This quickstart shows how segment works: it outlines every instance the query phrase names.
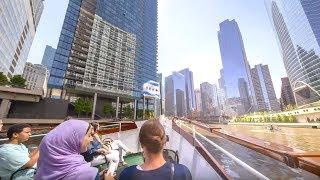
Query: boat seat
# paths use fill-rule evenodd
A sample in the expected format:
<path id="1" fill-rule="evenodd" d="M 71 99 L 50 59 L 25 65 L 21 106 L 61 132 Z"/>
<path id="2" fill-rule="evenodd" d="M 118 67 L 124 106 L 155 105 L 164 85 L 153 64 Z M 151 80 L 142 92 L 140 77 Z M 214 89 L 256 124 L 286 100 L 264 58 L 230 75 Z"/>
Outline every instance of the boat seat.
<path id="1" fill-rule="evenodd" d="M 22 173 L 25 172 L 31 169 L 32 170 L 34 170 L 34 176 L 36 173 L 36 168 L 26 168 L 22 169 L 19 169 L 17 170 L 13 173 L 12 174 L 10 177 L 10 180 L 13 180 L 17 178 L 15 177 L 19 172 L 20 175 L 24 174 Z"/>
<path id="2" fill-rule="evenodd" d="M 174 163 L 175 164 L 179 164 L 179 158 L 178 151 L 176 151 L 169 149 L 164 149 L 163 152 L 164 159 L 168 162 Z"/>

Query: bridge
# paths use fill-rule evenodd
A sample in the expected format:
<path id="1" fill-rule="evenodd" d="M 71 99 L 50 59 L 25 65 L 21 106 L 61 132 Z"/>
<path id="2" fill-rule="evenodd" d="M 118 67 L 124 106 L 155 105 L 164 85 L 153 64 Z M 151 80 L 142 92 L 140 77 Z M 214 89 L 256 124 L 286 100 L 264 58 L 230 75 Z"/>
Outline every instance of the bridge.
<path id="1" fill-rule="evenodd" d="M 0 118 L 4 118 L 7 117 L 10 108 L 11 102 L 12 101 L 18 101 L 35 102 L 39 102 L 40 100 L 43 96 L 43 92 L 40 90 L 31 90 L 19 88 L 14 88 L 2 86 L 0 86 L 0 97 L 1 101 L 0 110 Z"/>

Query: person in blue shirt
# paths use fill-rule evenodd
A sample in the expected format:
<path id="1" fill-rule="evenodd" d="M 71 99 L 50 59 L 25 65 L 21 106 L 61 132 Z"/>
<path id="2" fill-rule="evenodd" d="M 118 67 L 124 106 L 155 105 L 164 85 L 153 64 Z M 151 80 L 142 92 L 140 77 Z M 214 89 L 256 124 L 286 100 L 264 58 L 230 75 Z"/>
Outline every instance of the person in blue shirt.
<path id="1" fill-rule="evenodd" d="M 10 178 L 15 172 L 14 179 L 22 179 L 24 180 L 33 179 L 35 171 L 37 161 L 39 157 L 39 151 L 35 150 L 29 154 L 28 148 L 22 143 L 28 140 L 31 134 L 31 129 L 29 125 L 25 124 L 16 124 L 8 128 L 7 134 L 8 139 L 9 137 L 9 142 L 0 146 L 0 177 L 5 180 Z"/>
<path id="2" fill-rule="evenodd" d="M 181 164 L 174 164 L 170 162 L 166 162 L 163 156 L 163 152 L 164 146 L 166 142 L 166 136 L 165 131 L 163 127 L 158 120 L 150 120 L 145 122 L 141 128 L 139 134 L 139 141 L 143 150 L 143 155 L 145 160 L 143 164 L 131 166 L 124 169 L 119 176 L 119 180 L 173 180 L 192 180 L 191 174 L 188 168 Z"/>

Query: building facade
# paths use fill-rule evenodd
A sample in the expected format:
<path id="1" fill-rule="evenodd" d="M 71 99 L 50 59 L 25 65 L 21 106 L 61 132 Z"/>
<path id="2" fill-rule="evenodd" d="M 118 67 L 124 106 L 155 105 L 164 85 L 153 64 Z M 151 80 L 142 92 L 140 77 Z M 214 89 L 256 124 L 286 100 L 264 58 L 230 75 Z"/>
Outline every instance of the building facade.
<path id="1" fill-rule="evenodd" d="M 260 111 L 280 111 L 280 107 L 277 99 L 276 96 L 273 84 L 268 66 L 266 65 L 258 64 L 260 65 L 255 65 L 255 67 L 251 69 L 253 83 L 254 91 L 257 102 L 257 110 Z"/>
<path id="2" fill-rule="evenodd" d="M 46 96 L 47 90 L 47 86 L 49 75 L 49 71 L 44 65 L 38 64 L 33 64 L 29 62 L 27 62 L 24 68 L 23 74 L 22 75 L 26 81 L 26 88 L 32 90 L 41 90 L 44 94 L 42 95 Z"/>
<path id="3" fill-rule="evenodd" d="M 49 80 L 49 86 L 54 90 L 63 90 L 68 96 L 68 91 L 75 93 L 95 92 L 113 97 L 140 98 L 143 84 L 150 80 L 157 81 L 157 0 L 123 1 L 101 0 L 69 0 L 69 3 L 62 29 Z"/>
<path id="4" fill-rule="evenodd" d="M 201 93 L 200 89 L 196 89 L 194 94 L 195 94 L 196 109 L 198 112 L 202 111 L 201 106 L 202 108 L 201 101 Z"/>
<path id="5" fill-rule="evenodd" d="M 300 106 L 318 101 L 320 100 L 320 23 L 320 17 L 318 11 L 320 4 L 320 0 L 266 0 L 266 5 L 270 19 L 274 29 L 282 55 L 283 61 L 290 81 L 297 105 Z"/>
<path id="6" fill-rule="evenodd" d="M 203 116 L 210 116 L 214 115 L 215 110 L 213 89 L 214 89 L 213 85 L 207 82 L 204 82 L 200 84 L 201 98 L 201 107 Z"/>
<path id="7" fill-rule="evenodd" d="M 46 66 L 50 73 L 51 69 L 53 63 L 53 60 L 55 55 L 56 49 L 52 48 L 52 47 L 47 45 L 45 49 L 41 63 L 42 65 Z"/>
<path id="8" fill-rule="evenodd" d="M 285 78 L 281 78 L 281 83 L 282 81 L 281 88 L 281 96 L 280 101 L 281 109 L 284 110 L 290 105 L 294 106 L 296 104 L 295 101 L 294 96 L 290 82 L 288 77 L 283 77 Z"/>
<path id="9" fill-rule="evenodd" d="M 0 44 L 0 72 L 2 72 L 10 77 L 16 74 L 22 74 L 24 69 L 24 68 L 33 39 L 35 35 L 38 24 L 44 7 L 43 0 L 2 0 L 0 3 Z"/>
<path id="10" fill-rule="evenodd" d="M 185 82 L 186 98 L 187 114 L 190 114 L 195 108 L 195 102 L 194 87 L 193 76 L 193 72 L 188 69 L 190 68 L 187 68 L 180 71 L 178 72 L 182 74 L 183 74 L 185 78 Z"/>
<path id="11" fill-rule="evenodd" d="M 255 98 L 252 92 L 252 84 L 251 80 L 250 67 L 246 55 L 243 42 L 241 33 L 237 23 L 235 20 L 226 20 L 220 23 L 220 30 L 218 31 L 218 35 L 221 57 L 223 68 L 220 72 L 221 76 L 219 80 L 219 84 L 220 88 L 224 89 L 225 94 L 227 98 L 238 98 L 245 95 L 249 95 L 249 102 L 246 100 L 242 102 L 243 106 L 244 106 L 246 111 L 249 111 L 255 104 Z M 244 99 L 247 97 L 241 97 Z M 247 86 L 246 88 L 243 86 Z M 246 92 L 242 92 L 245 90 Z"/>
<path id="12" fill-rule="evenodd" d="M 177 72 L 173 72 L 172 75 L 169 76 L 165 78 L 165 115 L 168 116 L 178 116 L 182 117 L 187 115 L 186 102 L 185 78 L 182 74 Z"/>

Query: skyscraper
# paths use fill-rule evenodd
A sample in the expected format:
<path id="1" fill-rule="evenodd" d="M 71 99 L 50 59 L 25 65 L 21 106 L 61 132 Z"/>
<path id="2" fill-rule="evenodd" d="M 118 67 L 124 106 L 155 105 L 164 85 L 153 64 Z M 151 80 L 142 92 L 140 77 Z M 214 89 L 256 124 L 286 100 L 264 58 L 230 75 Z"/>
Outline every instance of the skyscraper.
<path id="1" fill-rule="evenodd" d="M 201 102 L 201 93 L 200 89 L 196 89 L 194 94 L 195 94 L 196 109 L 197 111 L 201 111 L 201 105 L 202 107 Z"/>
<path id="2" fill-rule="evenodd" d="M 15 74 L 22 74 L 24 69 L 24 68 L 32 42 L 36 32 L 37 26 L 41 16 L 44 7 L 43 0 L 1 0 L 0 3 L 0 44 L 0 72 L 3 72 L 10 77 Z"/>
<path id="3" fill-rule="evenodd" d="M 90 93 L 95 92 L 112 97 L 122 97 L 130 99 L 140 99 L 143 84 L 150 80 L 157 81 L 157 0 L 139 1 L 132 0 L 124 1 L 100 0 L 70 0 L 63 25 L 49 80 L 49 84 L 51 88 L 63 90 L 61 94 L 76 93 Z"/>
<path id="4" fill-rule="evenodd" d="M 187 116 L 186 101 L 185 78 L 182 74 L 177 72 L 173 72 L 172 75 L 169 76 L 165 78 L 165 115 L 168 116 Z"/>
<path id="5" fill-rule="evenodd" d="M 214 98 L 213 91 L 214 86 L 207 82 L 204 82 L 200 84 L 201 98 L 201 107 L 203 115 L 206 116 L 214 115 L 215 108 L 214 104 L 214 101 L 213 96 Z"/>
<path id="6" fill-rule="evenodd" d="M 223 68 L 220 72 L 221 73 L 221 77 L 219 81 L 219 86 L 223 86 L 225 92 L 226 98 L 237 98 L 243 95 L 248 94 L 250 101 L 242 101 L 244 108 L 245 106 L 245 111 L 249 111 L 255 103 L 255 99 L 252 92 L 252 87 L 250 69 L 249 63 L 248 63 L 240 30 L 236 21 L 234 20 L 224 20 L 220 25 L 220 29 L 218 32 L 218 36 L 221 56 Z M 244 90 L 248 92 L 243 93 Z M 246 88 L 242 86 L 248 86 Z"/>
<path id="7" fill-rule="evenodd" d="M 258 64 L 260 65 L 255 65 L 255 67 L 251 69 L 254 91 L 257 102 L 257 110 L 262 111 L 279 111 L 280 107 L 277 99 L 271 77 L 269 69 L 267 65 Z"/>
<path id="8" fill-rule="evenodd" d="M 285 78 L 281 78 L 281 83 L 282 81 L 281 88 L 281 97 L 280 101 L 281 105 L 281 109 L 283 110 L 289 105 L 295 105 L 295 101 L 294 97 L 290 83 L 289 78 L 287 77 L 283 77 Z"/>
<path id="9" fill-rule="evenodd" d="M 184 75 L 185 79 L 185 83 L 186 97 L 186 101 L 187 113 L 190 114 L 195 108 L 195 102 L 194 87 L 193 76 L 193 72 L 188 69 L 190 68 L 187 68 L 180 71 L 178 72 Z"/>
<path id="10" fill-rule="evenodd" d="M 46 66 L 50 73 L 52 65 L 56 50 L 57 49 L 52 48 L 52 47 L 47 45 L 45 49 L 41 63 L 42 65 Z"/>
<path id="11" fill-rule="evenodd" d="M 266 7 L 277 38 L 282 55 L 283 61 L 293 90 L 297 105 L 299 106 L 320 100 L 320 23 L 320 17 L 317 12 L 320 6 L 320 0 L 266 0 Z"/>

